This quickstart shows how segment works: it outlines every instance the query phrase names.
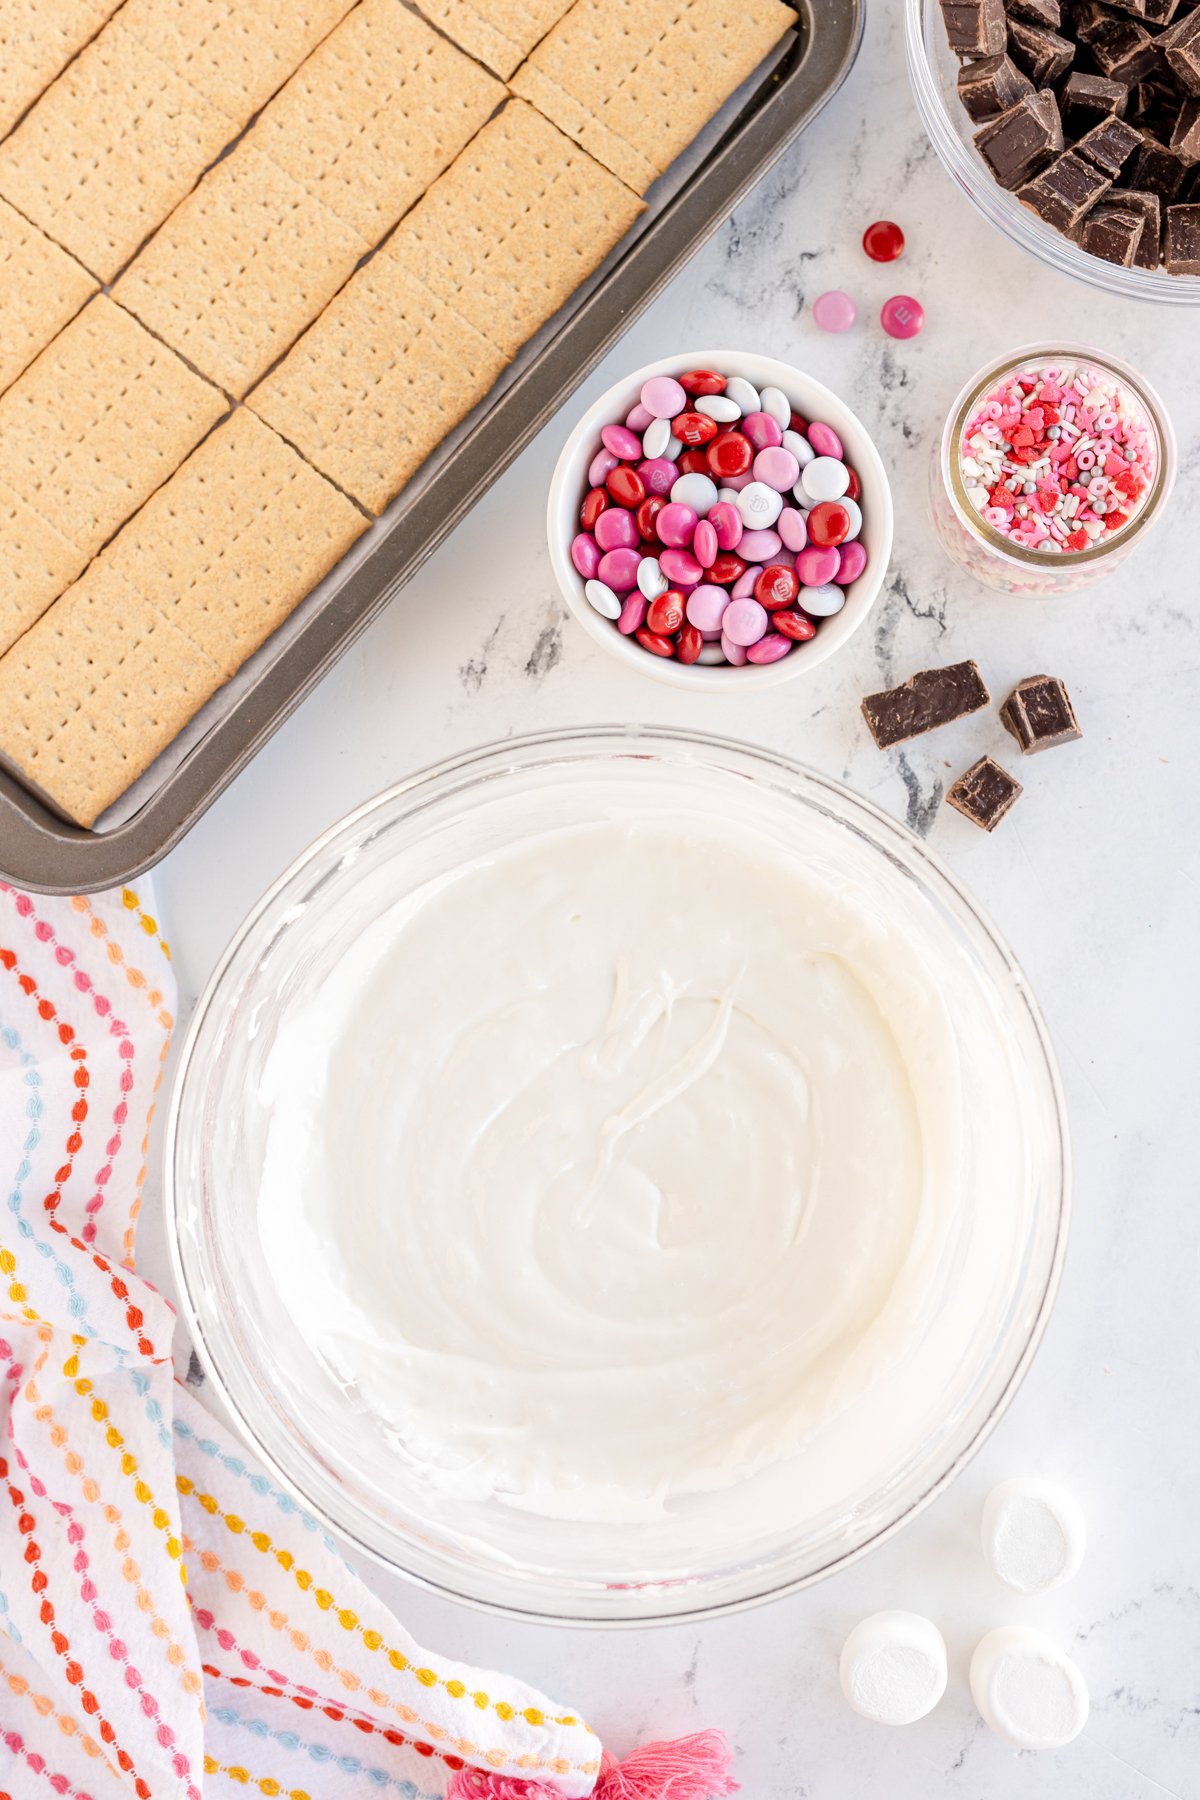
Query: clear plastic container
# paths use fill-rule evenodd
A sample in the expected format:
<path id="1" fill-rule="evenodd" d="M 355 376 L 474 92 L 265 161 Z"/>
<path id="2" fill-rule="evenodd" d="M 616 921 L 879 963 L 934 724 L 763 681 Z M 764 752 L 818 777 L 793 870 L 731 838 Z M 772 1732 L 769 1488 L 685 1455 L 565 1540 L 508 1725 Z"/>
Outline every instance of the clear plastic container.
<path id="1" fill-rule="evenodd" d="M 1164 269 L 1122 268 L 1084 252 L 1077 243 L 1057 232 L 997 182 L 972 142 L 977 127 L 960 102 L 956 85 L 959 61 L 950 48 L 938 0 L 905 0 L 906 53 L 911 84 L 919 114 L 940 160 L 985 218 L 1008 238 L 1056 270 L 1121 296 L 1180 305 L 1200 305 L 1200 276 L 1172 276 Z"/>
<path id="2" fill-rule="evenodd" d="M 183 1311 L 218 1392 L 264 1461 L 311 1512 L 394 1571 L 492 1610 L 575 1623 L 642 1623 L 732 1610 L 816 1580 L 879 1543 L 924 1507 L 980 1446 L 1013 1396 L 1047 1321 L 1060 1278 L 1069 1209 L 1069 1154 L 1060 1080 L 1037 1005 L 1011 953 L 966 893 L 916 836 L 843 787 L 762 750 L 680 732 L 609 727 L 521 738 L 460 757 L 387 791 L 323 835 L 261 901 L 238 932 L 199 1003 L 183 1049 L 169 1120 L 166 1165 L 167 1215 Z M 612 814 L 628 818 L 728 817 L 847 888 L 875 911 L 899 908 L 939 990 L 954 981 L 953 1030 L 961 1073 L 961 1199 L 913 1340 L 902 1362 L 878 1373 L 867 1476 L 856 1456 L 844 1490 L 814 1457 L 781 1463 L 719 1493 L 688 1495 L 649 1523 L 609 1525 L 531 1515 L 493 1498 L 485 1502 L 432 1493 L 418 1466 L 338 1382 L 282 1302 L 258 1234 L 256 1202 L 269 1122 L 261 1076 L 279 1030 L 368 923 L 422 884 L 525 838 Z M 850 1404 L 830 1427 L 861 1447 L 861 1417 Z M 990 1203 L 1000 1182 L 1006 1204 Z"/>
<path id="3" fill-rule="evenodd" d="M 1175 483 L 1178 452 L 1173 431 L 1161 399 L 1142 377 L 1116 358 L 1077 344 L 1031 345 L 1008 354 L 976 373 L 961 391 L 950 410 L 940 440 L 935 444 L 931 467 L 931 502 L 935 527 L 946 551 L 963 570 L 984 584 L 1010 594 L 1052 598 L 1076 591 L 1104 578 L 1125 560 L 1162 516 Z M 967 496 L 958 450 L 965 426 L 978 402 L 995 385 L 1019 370 L 1042 370 L 1066 362 L 1083 362 L 1117 378 L 1141 404 L 1155 448 L 1156 460 L 1151 489 L 1140 510 L 1123 529 L 1086 550 L 1070 553 L 1041 551 L 1016 544 L 985 521 Z"/>

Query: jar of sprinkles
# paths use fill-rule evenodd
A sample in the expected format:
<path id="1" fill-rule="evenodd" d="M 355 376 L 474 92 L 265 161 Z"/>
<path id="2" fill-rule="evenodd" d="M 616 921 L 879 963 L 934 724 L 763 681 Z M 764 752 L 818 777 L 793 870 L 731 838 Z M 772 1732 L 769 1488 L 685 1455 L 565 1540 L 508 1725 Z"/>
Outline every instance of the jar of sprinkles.
<path id="1" fill-rule="evenodd" d="M 1175 481 L 1177 455 L 1173 432 L 1161 400 L 1144 379 L 1118 360 L 1081 346 L 1036 346 L 1012 354 L 973 377 L 952 407 L 932 464 L 932 504 L 938 534 L 953 560 L 982 583 L 1009 593 L 1052 597 L 1090 585 L 1115 568 L 1161 516 Z"/>

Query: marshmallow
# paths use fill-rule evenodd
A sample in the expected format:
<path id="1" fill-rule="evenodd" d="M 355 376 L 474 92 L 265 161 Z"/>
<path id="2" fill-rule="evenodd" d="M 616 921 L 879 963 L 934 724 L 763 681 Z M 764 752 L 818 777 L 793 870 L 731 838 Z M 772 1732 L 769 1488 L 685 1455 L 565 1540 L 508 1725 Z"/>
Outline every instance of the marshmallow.
<path id="1" fill-rule="evenodd" d="M 947 1686 L 947 1658 L 944 1640 L 934 1624 L 918 1614 L 895 1610 L 877 1613 L 859 1623 L 846 1640 L 840 1660 L 840 1678 L 845 1697 L 855 1712 L 878 1722 L 896 1725 L 911 1723 L 925 1716 L 939 1701 Z"/>
<path id="2" fill-rule="evenodd" d="M 1079 1569 L 1086 1549 L 1086 1523 L 1081 1509 L 1071 1494 L 1055 1484 L 1032 1476 L 1005 1481 L 992 1491 L 984 1505 L 981 1536 L 984 1555 L 994 1575 L 1010 1589 L 1025 1595 L 1044 1593 L 1068 1581 Z"/>
<path id="3" fill-rule="evenodd" d="M 985 1635 L 972 1656 L 969 1675 L 971 1691 L 980 1714 L 990 1729 L 1012 1746 L 1025 1749 L 1058 1748 L 1072 1741 L 1081 1731 L 1088 1717 L 1089 1699 L 1085 1680 L 1075 1663 L 1045 1634 L 1027 1627 L 1001 1627 Z"/>

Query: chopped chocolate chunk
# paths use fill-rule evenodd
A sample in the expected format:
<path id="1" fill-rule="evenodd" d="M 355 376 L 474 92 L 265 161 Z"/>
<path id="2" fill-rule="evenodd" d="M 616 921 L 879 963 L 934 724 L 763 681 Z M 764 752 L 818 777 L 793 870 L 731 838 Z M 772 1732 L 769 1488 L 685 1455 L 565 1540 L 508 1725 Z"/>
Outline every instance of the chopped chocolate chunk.
<path id="1" fill-rule="evenodd" d="M 1024 96 L 1034 93 L 1033 85 L 1025 74 L 1016 68 L 1007 55 L 995 55 L 961 65 L 957 77 L 959 98 L 968 114 L 974 121 L 979 122 L 995 117 L 1012 106 Z"/>
<path id="2" fill-rule="evenodd" d="M 1138 213 L 1115 204 L 1101 204 L 1086 216 L 1078 233 L 1079 245 L 1088 253 L 1120 267 L 1134 267 L 1145 228 L 1145 218 Z"/>
<path id="3" fill-rule="evenodd" d="M 1176 275 L 1200 275 L 1200 203 L 1170 205 L 1167 209 L 1164 250 L 1164 260 L 1169 273 Z"/>
<path id="4" fill-rule="evenodd" d="M 1136 15 L 1148 24 L 1160 27 L 1169 22 L 1177 10 L 1180 0 L 1106 0 L 1109 6 Z"/>
<path id="5" fill-rule="evenodd" d="M 1000 710 L 1000 717 L 1007 730 L 1017 739 L 1024 753 L 1034 753 L 1080 739 L 1082 735 L 1067 691 L 1061 679 L 1042 674 L 1029 677 L 1018 683 Z"/>
<path id="6" fill-rule="evenodd" d="M 1103 16 L 1094 20 L 1088 15 L 1087 36 L 1083 28 L 1078 29 L 1079 40 L 1086 43 L 1099 72 L 1106 77 L 1131 85 L 1151 75 L 1160 67 L 1156 41 L 1148 31 L 1132 19 L 1116 16 L 1099 7 L 1094 10 Z"/>
<path id="7" fill-rule="evenodd" d="M 1052 85 L 1070 68 L 1076 48 L 1071 41 L 1056 33 L 1018 18 L 1010 19 L 1008 30 L 1008 49 L 1013 61 L 1028 74 L 1037 87 Z"/>
<path id="8" fill-rule="evenodd" d="M 1060 0 L 1007 0 L 1006 9 L 1010 19 L 1017 18 L 1057 31 L 1061 24 L 1061 7 Z"/>
<path id="9" fill-rule="evenodd" d="M 989 704 L 990 696 L 974 660 L 921 671 L 902 685 L 867 696 L 861 703 L 864 717 L 878 747 L 887 748 L 982 709 Z"/>
<path id="10" fill-rule="evenodd" d="M 1124 115 L 1130 99 L 1130 90 L 1126 85 L 1073 69 L 1060 92 L 1059 102 L 1065 130 L 1070 135 L 1080 135 L 1105 118 Z"/>
<path id="11" fill-rule="evenodd" d="M 983 830 L 991 832 L 1015 803 L 1023 791 L 1021 784 L 990 756 L 983 756 L 952 784 L 945 795 L 948 803 Z"/>
<path id="12" fill-rule="evenodd" d="M 1026 96 L 974 134 L 974 142 L 1000 184 L 1007 189 L 1017 188 L 1064 147 L 1064 138 L 1056 98 L 1051 90 Z"/>
<path id="13" fill-rule="evenodd" d="M 1129 90 L 1129 101 L 1125 115 L 1131 124 L 1146 129 L 1163 138 L 1169 138 L 1179 108 L 1180 96 L 1173 82 L 1154 78 L 1138 83 Z"/>
<path id="14" fill-rule="evenodd" d="M 1188 13 L 1174 23 L 1158 37 L 1156 47 L 1180 87 L 1190 93 L 1200 94 L 1200 8 Z"/>
<path id="15" fill-rule="evenodd" d="M 1114 180 L 1119 176 L 1124 165 L 1141 145 L 1141 134 L 1123 120 L 1113 117 L 1100 123 L 1087 132 L 1074 146 L 1074 151 Z"/>
<path id="16" fill-rule="evenodd" d="M 1200 162 L 1200 95 L 1186 100 L 1178 116 L 1171 141 L 1171 150 L 1190 164 Z"/>
<path id="17" fill-rule="evenodd" d="M 1072 151 L 1067 151 L 1018 190 L 1018 198 L 1052 226 L 1069 234 L 1111 187 L 1111 179 Z"/>
<path id="18" fill-rule="evenodd" d="M 1144 190 L 1127 190 L 1122 188 L 1113 190 L 1109 197 L 1110 203 L 1125 211 L 1136 211 L 1144 221 L 1143 230 L 1134 261 L 1134 266 L 1152 269 L 1158 267 L 1160 260 L 1162 229 L 1162 203 L 1158 194 Z"/>
<path id="19" fill-rule="evenodd" d="M 1006 44 L 1007 23 L 1002 0 L 941 0 L 941 9 L 951 49 L 961 56 L 984 56 L 1003 52 Z"/>
<path id="20" fill-rule="evenodd" d="M 1183 157 L 1160 142 L 1150 134 L 1143 131 L 1141 148 L 1137 153 L 1129 173 L 1129 182 L 1132 187 L 1157 193 L 1166 204 L 1178 196 L 1189 166 Z"/>

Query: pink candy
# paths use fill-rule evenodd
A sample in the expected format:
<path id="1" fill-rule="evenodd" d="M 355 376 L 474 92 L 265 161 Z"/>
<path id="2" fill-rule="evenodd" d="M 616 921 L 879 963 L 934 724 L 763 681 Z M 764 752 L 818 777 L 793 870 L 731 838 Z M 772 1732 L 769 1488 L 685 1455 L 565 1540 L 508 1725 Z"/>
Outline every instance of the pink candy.
<path id="1" fill-rule="evenodd" d="M 618 460 L 638 460 L 642 454 L 641 439 L 626 426 L 611 424 L 602 428 L 601 441 L 605 448 Z"/>
<path id="2" fill-rule="evenodd" d="M 803 513 L 793 507 L 785 506 L 776 522 L 775 528 L 783 544 L 791 551 L 798 552 L 804 549 L 807 542 L 807 529 Z"/>
<path id="3" fill-rule="evenodd" d="M 753 475 L 755 480 L 762 482 L 780 492 L 790 492 L 800 476 L 800 464 L 793 452 L 784 448 L 781 444 L 766 447 L 758 452 L 753 463 Z"/>
<path id="4" fill-rule="evenodd" d="M 841 440 L 831 427 L 822 423 L 813 423 L 806 434 L 809 442 L 818 456 L 827 456 L 839 461 L 844 461 L 844 452 Z"/>
<path id="5" fill-rule="evenodd" d="M 625 548 L 608 551 L 601 557 L 597 571 L 598 578 L 619 595 L 626 592 L 636 585 L 638 569 L 641 559 L 636 550 Z"/>
<path id="6" fill-rule="evenodd" d="M 809 545 L 797 555 L 795 567 L 802 585 L 815 587 L 823 585 L 833 579 L 840 565 L 840 555 L 838 550 Z"/>
<path id="7" fill-rule="evenodd" d="M 602 552 L 624 548 L 633 549 L 637 547 L 639 538 L 636 522 L 631 513 L 618 506 L 610 507 L 600 514 L 593 529 L 594 538 Z"/>
<path id="8" fill-rule="evenodd" d="M 686 586 L 694 586 L 700 582 L 704 572 L 700 563 L 688 550 L 680 548 L 665 548 L 658 558 L 662 572 L 672 584 L 682 584 Z"/>
<path id="9" fill-rule="evenodd" d="M 685 410 L 688 404 L 687 394 L 679 382 L 670 376 L 658 376 L 650 379 L 642 386 L 640 397 L 641 403 L 654 418 L 672 419 Z"/>
<path id="10" fill-rule="evenodd" d="M 721 621 L 723 636 L 735 644 L 746 648 L 758 642 L 766 632 L 768 624 L 768 614 L 758 601 L 748 598 L 731 600 Z"/>
<path id="11" fill-rule="evenodd" d="M 669 493 L 679 476 L 678 464 L 664 457 L 642 460 L 637 466 L 637 471 L 648 493 L 661 495 Z"/>
<path id="12" fill-rule="evenodd" d="M 781 549 L 782 540 L 776 530 L 769 528 L 745 530 L 738 547 L 738 552 L 744 560 L 761 564 L 773 558 Z"/>
<path id="13" fill-rule="evenodd" d="M 634 589 L 625 599 L 617 624 L 618 630 L 626 636 L 631 636 L 644 625 L 649 603 L 640 590 Z"/>
<path id="14" fill-rule="evenodd" d="M 608 473 L 618 465 L 620 459 L 607 449 L 602 447 L 593 458 L 588 471 L 588 487 L 603 487 Z"/>
<path id="15" fill-rule="evenodd" d="M 777 662 L 790 653 L 793 648 L 793 642 L 778 633 L 769 633 L 747 648 L 747 658 L 750 663 L 767 664 Z"/>
<path id="16" fill-rule="evenodd" d="M 703 632 L 719 631 L 723 617 L 731 602 L 729 591 L 711 584 L 702 584 L 696 588 L 688 598 L 686 606 L 687 621 Z"/>
<path id="17" fill-rule="evenodd" d="M 594 537 L 587 533 L 579 533 L 572 542 L 570 553 L 573 566 L 586 581 L 596 577 L 601 558 L 601 552 Z"/>
<path id="18" fill-rule="evenodd" d="M 855 540 L 840 547 L 838 551 L 839 566 L 832 578 L 838 585 L 848 585 L 859 578 L 866 568 L 868 560 L 866 550 L 859 541 Z"/>
<path id="19" fill-rule="evenodd" d="M 669 502 L 657 516 L 654 528 L 660 540 L 665 545 L 674 548 L 686 548 L 692 541 L 698 522 L 698 516 L 692 508 L 680 502 Z"/>
<path id="20" fill-rule="evenodd" d="M 782 445 L 782 429 L 778 422 L 769 414 L 760 411 L 746 415 L 741 420 L 738 427 L 756 451 Z"/>
<path id="21" fill-rule="evenodd" d="M 716 559 L 720 549 L 718 535 L 714 524 L 707 518 L 698 522 L 695 531 L 692 548 L 697 560 L 704 569 L 708 569 Z"/>
<path id="22" fill-rule="evenodd" d="M 709 510 L 708 521 L 715 529 L 719 551 L 733 551 L 739 548 L 744 532 L 744 525 L 737 508 L 727 501 L 719 501 Z"/>
<path id="23" fill-rule="evenodd" d="M 744 598 L 753 596 L 754 588 L 762 569 L 760 565 L 752 564 L 746 568 L 733 584 L 731 591 L 732 598 L 740 600 Z"/>

